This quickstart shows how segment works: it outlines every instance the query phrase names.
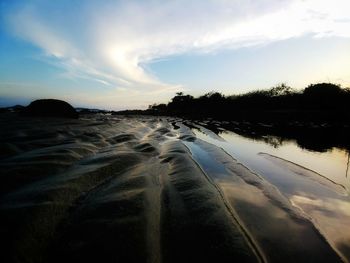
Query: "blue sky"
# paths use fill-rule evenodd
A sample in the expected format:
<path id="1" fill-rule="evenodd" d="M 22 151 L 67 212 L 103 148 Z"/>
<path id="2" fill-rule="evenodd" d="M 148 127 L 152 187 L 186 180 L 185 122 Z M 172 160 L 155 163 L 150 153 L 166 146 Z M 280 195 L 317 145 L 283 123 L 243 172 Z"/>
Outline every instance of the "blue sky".
<path id="1" fill-rule="evenodd" d="M 346 0 L 327 1 L 323 0 L 232 0 L 116 1 L 108 0 L 62 1 L 36 0 L 30 1 L 0 0 L 0 106 L 28 103 L 36 98 L 57 98 L 66 100 L 76 106 L 96 107 L 110 109 L 144 108 L 155 102 L 166 102 L 179 90 L 196 96 L 214 90 L 228 95 L 269 87 L 284 82 L 299 90 L 311 83 L 328 81 L 338 83 L 345 87 L 350 87 L 350 3 Z"/>

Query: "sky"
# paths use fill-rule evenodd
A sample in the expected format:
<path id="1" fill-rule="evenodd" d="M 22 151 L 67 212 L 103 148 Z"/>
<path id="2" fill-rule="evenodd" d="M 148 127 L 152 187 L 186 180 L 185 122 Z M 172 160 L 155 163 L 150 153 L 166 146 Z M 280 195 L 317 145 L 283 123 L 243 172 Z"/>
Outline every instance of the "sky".
<path id="1" fill-rule="evenodd" d="M 211 91 L 217 91 L 226 95 L 237 94 L 258 89 L 266 89 L 283 82 L 296 89 L 301 89 L 312 83 L 331 82 L 350 88 L 350 0 L 171 0 L 167 1 L 155 0 L 144 1 L 138 0 L 0 0 L 0 107 L 18 104 L 26 105 L 32 100 L 42 98 L 54 98 L 66 100 L 74 106 L 107 109 L 146 109 L 149 104 L 167 102 L 178 92 L 199 96 Z"/>

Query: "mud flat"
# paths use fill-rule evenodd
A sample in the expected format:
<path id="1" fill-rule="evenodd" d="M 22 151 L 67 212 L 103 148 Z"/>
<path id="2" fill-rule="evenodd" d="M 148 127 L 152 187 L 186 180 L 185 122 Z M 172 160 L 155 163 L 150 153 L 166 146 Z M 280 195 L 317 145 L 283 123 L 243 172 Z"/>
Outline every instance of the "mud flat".
<path id="1" fill-rule="evenodd" d="M 0 131 L 0 171 L 1 177 L 0 208 L 0 237 L 3 247 L 0 262 L 196 262 L 341 262 L 342 258 L 310 220 L 274 186 L 238 162 L 222 149 L 197 138 L 190 128 L 179 119 L 171 119 L 152 117 L 122 117 L 99 115 L 91 115 L 75 120 L 22 118 L 9 114 L 3 114 L 0 118 L 1 125 L 6 128 Z"/>

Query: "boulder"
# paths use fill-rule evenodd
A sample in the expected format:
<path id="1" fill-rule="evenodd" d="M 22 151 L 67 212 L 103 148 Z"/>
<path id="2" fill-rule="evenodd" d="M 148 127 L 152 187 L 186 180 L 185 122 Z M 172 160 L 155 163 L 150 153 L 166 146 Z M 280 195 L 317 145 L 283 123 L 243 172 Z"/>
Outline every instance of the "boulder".
<path id="1" fill-rule="evenodd" d="M 41 100 L 36 100 L 32 102 L 26 107 L 24 109 L 21 113 L 25 116 L 50 117 L 69 118 L 78 118 L 78 114 L 74 108 L 68 103 L 64 101 L 55 99 L 39 99 Z"/>

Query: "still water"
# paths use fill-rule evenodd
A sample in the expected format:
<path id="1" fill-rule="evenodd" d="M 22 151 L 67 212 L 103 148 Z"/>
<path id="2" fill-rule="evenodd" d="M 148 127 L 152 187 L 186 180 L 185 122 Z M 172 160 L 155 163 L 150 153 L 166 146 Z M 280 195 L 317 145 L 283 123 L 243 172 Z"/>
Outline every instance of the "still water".
<path id="1" fill-rule="evenodd" d="M 328 241 L 343 257 L 349 261 L 350 255 L 350 200 L 349 196 L 350 182 L 348 167 L 349 163 L 349 151 L 337 148 L 333 148 L 325 152 L 319 152 L 303 149 L 294 140 L 286 140 L 282 143 L 270 143 L 280 138 L 274 137 L 268 137 L 255 140 L 224 129 L 216 134 L 210 130 L 196 124 L 192 130 L 198 138 L 221 148 L 239 162 L 258 175 L 262 177 L 281 192 L 284 196 L 288 198 L 292 205 L 301 211 L 316 227 Z"/>

